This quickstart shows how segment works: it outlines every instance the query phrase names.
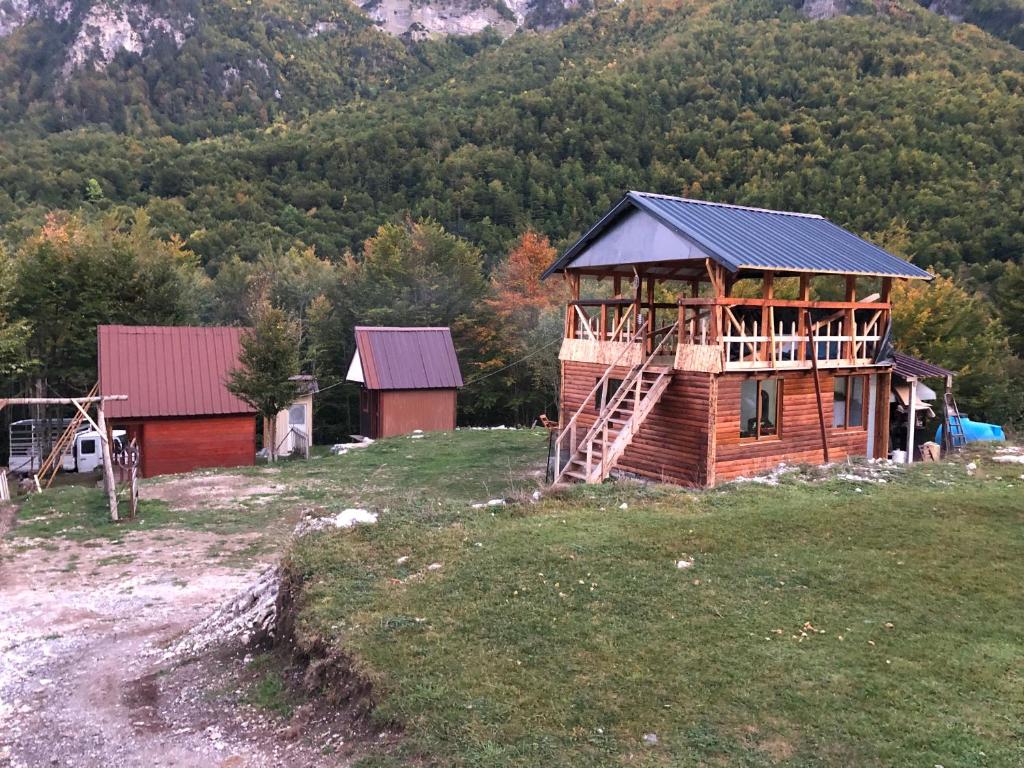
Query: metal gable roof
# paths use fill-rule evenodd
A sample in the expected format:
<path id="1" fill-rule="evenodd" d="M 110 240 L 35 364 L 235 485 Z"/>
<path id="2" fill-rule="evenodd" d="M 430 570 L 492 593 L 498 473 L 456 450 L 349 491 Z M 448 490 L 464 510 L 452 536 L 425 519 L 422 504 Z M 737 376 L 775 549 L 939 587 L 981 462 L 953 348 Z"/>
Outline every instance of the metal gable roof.
<path id="1" fill-rule="evenodd" d="M 356 326 L 355 331 L 356 344 L 362 383 L 369 389 L 380 390 L 456 388 L 464 386 L 449 327 L 421 328 Z M 351 368 L 348 379 L 355 380 Z"/>
<path id="2" fill-rule="evenodd" d="M 817 215 L 776 211 L 631 191 L 544 273 L 544 277 L 569 267 L 603 236 L 605 231 L 631 209 L 643 211 L 672 231 L 689 241 L 732 272 L 743 270 L 775 270 L 779 271 L 870 275 L 931 280 L 930 274 Z M 688 258 L 677 253 L 669 252 L 653 256 L 638 250 L 634 257 L 635 262 L 656 260 L 663 262 Z"/>
<path id="3" fill-rule="evenodd" d="M 107 405 L 108 417 L 115 418 L 188 416 L 255 413 L 252 407 L 228 391 L 226 384 L 230 372 L 239 366 L 242 328 L 101 325 L 97 328 L 99 383 L 102 394 L 127 394 L 127 401 L 112 401 Z"/>

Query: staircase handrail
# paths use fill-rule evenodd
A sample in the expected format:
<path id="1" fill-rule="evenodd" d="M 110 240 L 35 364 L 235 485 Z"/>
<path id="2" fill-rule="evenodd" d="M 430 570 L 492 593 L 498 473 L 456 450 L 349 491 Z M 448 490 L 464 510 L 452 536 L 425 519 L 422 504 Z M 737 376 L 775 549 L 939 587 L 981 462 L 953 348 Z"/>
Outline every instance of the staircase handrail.
<path id="1" fill-rule="evenodd" d="M 556 437 L 556 446 L 560 445 L 561 441 L 575 425 L 579 417 L 586 408 L 588 404 L 610 377 L 611 372 L 619 363 L 628 351 L 632 351 L 630 344 L 641 341 L 647 325 L 647 318 L 643 318 L 638 324 L 636 331 L 630 339 L 629 344 L 623 346 L 614 360 L 606 369 L 604 373 L 576 411 Z"/>
<path id="2" fill-rule="evenodd" d="M 602 411 L 590 432 L 584 437 L 584 443 L 591 438 L 591 432 L 596 438 L 596 433 L 603 429 L 607 429 L 608 417 L 630 393 L 631 387 L 624 382 L 616 394 L 617 395 Z M 677 332 L 679 322 L 678 320 L 670 326 L 660 342 L 654 349 L 635 370 L 629 378 L 633 381 L 643 375 L 670 337 Z M 602 474 L 604 473 L 607 456 L 602 452 L 601 464 Z M 635 418 L 638 411 L 635 409 L 624 428 Z M 642 400 L 637 396 L 637 409 Z"/>
<path id="3" fill-rule="evenodd" d="M 592 441 L 601 430 L 607 428 L 608 415 L 616 410 L 623 399 L 629 395 L 632 390 L 632 384 L 643 374 L 671 336 L 677 331 L 679 323 L 678 319 L 669 329 L 650 355 L 645 356 L 642 362 L 632 369 L 611 399 L 603 408 L 592 426 L 572 450 L 577 450 L 579 445 L 585 445 Z M 572 423 L 580 415 L 618 362 L 618 357 L 615 362 L 610 365 L 602 378 L 584 401 L 572 418 Z M 568 424 L 556 441 L 556 452 L 561 450 L 561 439 L 569 428 Z M 561 475 L 560 452 L 556 461 L 556 479 Z M 588 476 L 590 471 L 589 457 L 586 468 Z M 646 319 L 637 333 L 642 332 L 646 323 Z M 604 465 L 604 460 L 602 456 L 602 472 Z"/>

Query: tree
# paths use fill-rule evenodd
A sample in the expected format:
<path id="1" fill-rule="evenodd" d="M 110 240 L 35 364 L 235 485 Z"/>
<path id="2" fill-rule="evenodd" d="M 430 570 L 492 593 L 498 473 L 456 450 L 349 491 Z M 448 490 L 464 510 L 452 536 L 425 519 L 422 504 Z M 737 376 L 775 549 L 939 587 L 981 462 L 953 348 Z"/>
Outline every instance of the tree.
<path id="1" fill-rule="evenodd" d="M 1010 335 L 1010 344 L 1015 354 L 1020 358 L 1024 358 L 1024 265 L 1008 263 L 1005 271 L 994 286 L 993 298 L 996 309 L 1008 330 Z"/>
<path id="2" fill-rule="evenodd" d="M 178 324 L 195 322 L 208 283 L 194 255 L 176 237 L 166 241 L 153 235 L 145 211 L 137 211 L 132 222 L 111 216 L 90 222 L 81 217 L 61 212 L 48 215 L 45 225 L 19 247 L 15 257 L 15 276 L 10 291 L 11 315 L 27 322 L 32 331 L 27 338 L 28 351 L 35 360 L 33 374 L 64 392 L 87 391 L 96 379 L 96 329 L 99 324 Z"/>
<path id="3" fill-rule="evenodd" d="M 482 258 L 479 250 L 468 242 L 447 232 L 432 220 L 406 221 L 400 224 L 384 224 L 364 245 L 363 256 L 360 260 L 349 254 L 341 268 L 338 300 L 332 303 L 349 314 L 353 324 L 386 325 L 452 325 L 458 317 L 472 314 L 488 289 L 482 272 Z"/>
<path id="4" fill-rule="evenodd" d="M 241 342 L 240 367 L 230 374 L 228 389 L 253 407 L 264 420 L 269 432 L 265 437 L 270 460 L 275 461 L 277 452 L 276 415 L 291 405 L 299 394 L 297 384 L 289 378 L 299 373 L 299 344 L 297 324 L 282 310 L 273 306 L 264 293 L 255 300 L 251 311 L 252 327 L 243 334 Z"/>
<path id="5" fill-rule="evenodd" d="M 0 249 L 0 378 L 14 377 L 24 373 L 28 365 L 27 344 L 30 328 L 28 321 L 11 319 L 11 296 L 14 278 L 14 265 L 6 252 Z"/>
<path id="6" fill-rule="evenodd" d="M 491 336 L 488 352 L 480 375 L 494 371 L 494 379 L 489 385 L 496 406 L 500 406 L 520 422 L 530 422 L 542 411 L 554 415 L 557 408 L 560 373 L 557 344 L 563 334 L 563 316 L 569 296 L 568 286 L 560 276 L 542 283 L 540 276 L 558 255 L 546 236 L 528 229 L 518 238 L 505 259 L 496 267 L 491 280 L 491 296 L 486 303 L 493 312 L 497 332 Z M 511 366 L 504 371 L 497 373 L 503 366 Z"/>

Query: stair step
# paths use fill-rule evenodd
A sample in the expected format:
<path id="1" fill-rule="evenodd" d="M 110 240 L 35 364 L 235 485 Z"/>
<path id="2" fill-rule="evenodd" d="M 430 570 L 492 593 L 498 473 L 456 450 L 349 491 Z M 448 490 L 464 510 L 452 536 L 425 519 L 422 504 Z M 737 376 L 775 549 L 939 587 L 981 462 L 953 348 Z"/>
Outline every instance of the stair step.
<path id="1" fill-rule="evenodd" d="M 569 470 L 565 470 L 563 473 L 564 475 L 581 481 L 585 481 L 588 479 L 586 474 L 582 472 L 577 472 Z"/>

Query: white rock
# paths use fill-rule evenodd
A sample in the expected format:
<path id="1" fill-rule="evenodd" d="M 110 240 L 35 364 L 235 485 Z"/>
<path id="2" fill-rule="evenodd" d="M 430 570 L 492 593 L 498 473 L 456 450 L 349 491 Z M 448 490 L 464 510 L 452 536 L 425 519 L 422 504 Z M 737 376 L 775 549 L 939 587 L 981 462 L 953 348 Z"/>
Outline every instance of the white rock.
<path id="1" fill-rule="evenodd" d="M 677 569 L 687 569 L 693 566 L 693 558 L 689 559 L 681 559 L 676 562 Z"/>
<path id="2" fill-rule="evenodd" d="M 428 565 L 427 570 L 430 571 L 435 571 L 440 570 L 443 566 L 441 562 L 435 562 Z"/>
<path id="3" fill-rule="evenodd" d="M 539 490 L 535 490 L 531 496 L 531 499 L 535 502 L 539 501 L 542 497 L 541 493 Z"/>
<path id="4" fill-rule="evenodd" d="M 396 559 L 396 564 L 401 565 L 409 561 L 410 557 L 406 555 L 407 556 L 402 556 Z"/>
<path id="5" fill-rule="evenodd" d="M 1000 463 L 1011 464 L 1020 464 L 1024 465 L 1024 455 L 1004 454 L 993 457 L 993 461 Z"/>
<path id="6" fill-rule="evenodd" d="M 628 508 L 628 503 L 623 502 L 619 507 L 620 510 L 627 510 Z"/>
<path id="7" fill-rule="evenodd" d="M 504 499 L 492 499 L 487 502 L 487 506 L 490 507 L 501 506 L 506 503 Z"/>

